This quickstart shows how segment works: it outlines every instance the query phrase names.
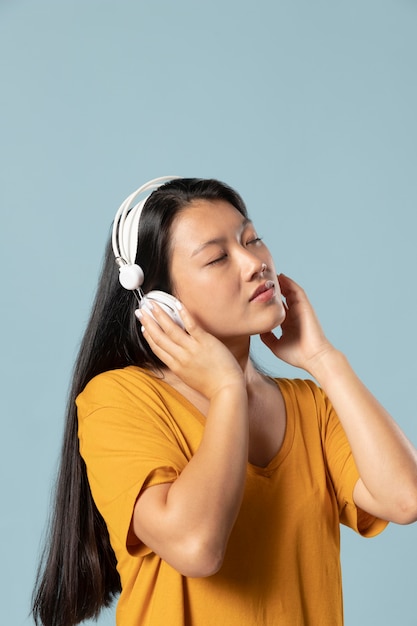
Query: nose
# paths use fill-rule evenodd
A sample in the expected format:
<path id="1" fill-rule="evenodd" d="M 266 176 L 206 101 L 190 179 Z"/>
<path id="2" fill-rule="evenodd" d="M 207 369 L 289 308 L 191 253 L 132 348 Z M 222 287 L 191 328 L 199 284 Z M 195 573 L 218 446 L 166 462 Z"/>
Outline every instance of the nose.
<path id="1" fill-rule="evenodd" d="M 248 281 L 252 279 L 257 276 L 261 276 L 267 269 L 267 264 L 260 259 L 257 255 L 250 251 L 246 249 L 241 249 L 241 256 L 239 260 L 239 264 L 242 272 L 243 277 Z"/>

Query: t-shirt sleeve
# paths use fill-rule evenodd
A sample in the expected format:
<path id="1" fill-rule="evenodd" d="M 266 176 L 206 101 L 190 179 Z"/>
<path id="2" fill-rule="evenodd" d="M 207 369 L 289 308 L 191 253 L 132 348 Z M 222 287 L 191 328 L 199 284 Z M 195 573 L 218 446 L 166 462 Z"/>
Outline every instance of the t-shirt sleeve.
<path id="1" fill-rule="evenodd" d="M 119 545 L 136 554 L 145 554 L 150 551 L 130 532 L 131 520 L 136 499 L 143 488 L 174 481 L 188 462 L 177 441 L 170 422 L 171 417 L 163 399 L 145 377 L 139 379 L 135 385 L 128 384 L 117 370 L 100 375 L 91 381 L 77 399 L 80 452 L 86 464 L 89 484 L 96 505 L 106 523 L 114 550 Z"/>
<path id="2" fill-rule="evenodd" d="M 372 537 L 382 532 L 388 523 L 369 514 L 356 506 L 353 497 L 354 488 L 360 476 L 356 466 L 350 446 L 343 428 L 332 405 L 323 390 L 309 380 L 308 383 L 313 391 L 315 398 L 321 431 L 321 436 L 326 467 L 330 482 L 338 503 L 339 517 L 341 523 L 351 528 L 365 537 Z"/>

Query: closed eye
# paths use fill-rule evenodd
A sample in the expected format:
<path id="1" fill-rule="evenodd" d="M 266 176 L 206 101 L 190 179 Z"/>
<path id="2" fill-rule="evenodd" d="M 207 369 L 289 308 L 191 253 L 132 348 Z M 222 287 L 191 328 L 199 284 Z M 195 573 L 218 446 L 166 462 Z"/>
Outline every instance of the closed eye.
<path id="1" fill-rule="evenodd" d="M 212 261 L 211 261 L 206 265 L 212 265 L 210 266 L 216 265 L 222 262 L 226 259 L 228 255 L 224 253 L 218 257 Z M 245 246 L 252 245 L 258 245 L 262 243 L 262 237 L 254 237 L 246 242 Z"/>
<path id="2" fill-rule="evenodd" d="M 261 237 L 256 237 L 252 239 L 248 241 L 247 241 L 246 245 L 256 244 L 261 243 L 263 238 Z"/>
<path id="3" fill-rule="evenodd" d="M 226 254 L 222 254 L 221 256 L 208 263 L 207 265 L 215 265 L 220 263 L 227 258 L 227 256 Z"/>

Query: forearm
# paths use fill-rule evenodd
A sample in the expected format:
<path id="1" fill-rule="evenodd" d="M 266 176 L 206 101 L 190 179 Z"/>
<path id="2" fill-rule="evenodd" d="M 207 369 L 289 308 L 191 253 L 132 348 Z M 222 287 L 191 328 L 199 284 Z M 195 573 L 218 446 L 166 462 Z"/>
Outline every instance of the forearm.
<path id="1" fill-rule="evenodd" d="M 214 551 L 223 551 L 240 507 L 244 488 L 248 455 L 248 421 L 247 396 L 245 388 L 224 389 L 211 401 L 204 434 L 200 447 L 193 458 L 169 491 L 167 502 L 167 509 L 175 520 L 181 533 L 198 536 L 203 546 L 211 546 Z"/>
<path id="2" fill-rule="evenodd" d="M 328 396 L 337 413 L 347 436 L 363 484 L 376 503 L 373 511 L 393 521 L 412 521 L 417 513 L 417 452 L 388 413 L 357 377 L 343 354 L 334 349 L 329 349 L 310 364 L 309 371 L 317 380 Z M 360 499 L 361 492 L 359 487 L 357 493 Z"/>
<path id="3" fill-rule="evenodd" d="M 196 453 L 174 483 L 167 488 L 165 500 L 151 509 L 138 509 L 140 520 L 136 528 L 139 537 L 165 560 L 182 573 L 189 576 L 209 575 L 218 569 L 222 561 L 227 542 L 241 504 L 245 482 L 248 453 L 248 414 L 246 389 L 242 384 L 223 389 L 212 398 L 201 443 Z M 144 493 L 146 506 L 146 499 L 150 494 Z"/>

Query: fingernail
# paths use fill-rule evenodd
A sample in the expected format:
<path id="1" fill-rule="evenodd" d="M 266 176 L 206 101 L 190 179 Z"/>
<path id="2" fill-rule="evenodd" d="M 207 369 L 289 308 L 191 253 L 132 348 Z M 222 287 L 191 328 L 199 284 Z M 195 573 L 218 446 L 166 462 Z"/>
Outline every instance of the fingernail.
<path id="1" fill-rule="evenodd" d="M 136 309 L 135 311 L 135 315 L 140 321 L 143 317 L 143 314 L 141 310 L 140 309 Z"/>

